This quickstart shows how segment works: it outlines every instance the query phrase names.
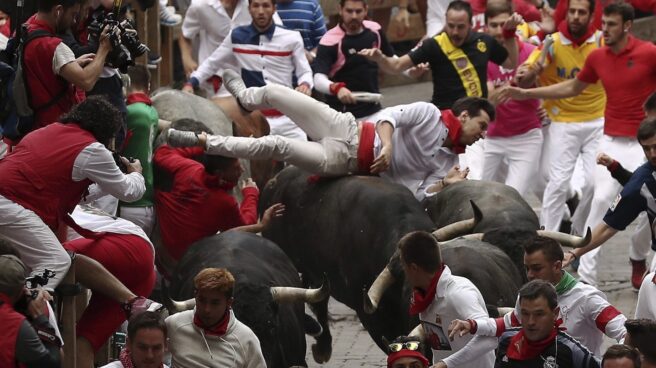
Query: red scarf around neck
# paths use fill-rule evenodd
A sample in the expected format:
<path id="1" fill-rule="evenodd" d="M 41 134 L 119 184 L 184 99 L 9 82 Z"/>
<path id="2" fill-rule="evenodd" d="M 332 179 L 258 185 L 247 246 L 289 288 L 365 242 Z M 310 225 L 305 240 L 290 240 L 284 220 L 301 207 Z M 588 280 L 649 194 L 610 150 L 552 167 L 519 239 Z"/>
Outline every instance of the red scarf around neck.
<path id="1" fill-rule="evenodd" d="M 548 346 L 554 342 L 560 329 L 560 325 L 563 321 L 559 319 L 557 320 L 550 334 L 545 339 L 538 341 L 530 341 L 525 336 L 524 329 L 522 328 L 519 333 L 512 337 L 506 353 L 508 357 L 514 360 L 520 360 L 520 361 L 533 359 L 540 355 Z"/>
<path id="2" fill-rule="evenodd" d="M 455 116 L 451 110 L 441 110 L 442 120 L 448 129 L 448 135 L 452 143 L 451 149 L 455 154 L 460 154 L 465 152 L 465 147 L 460 144 L 459 140 L 461 135 L 462 129 L 462 124 L 459 119 Z"/>
<path id="3" fill-rule="evenodd" d="M 129 105 L 135 103 L 143 103 L 147 105 L 152 105 L 152 101 L 148 95 L 142 92 L 135 92 L 128 95 L 126 103 Z"/>
<path id="4" fill-rule="evenodd" d="M 119 359 L 121 363 L 124 368 L 133 368 L 135 367 L 131 359 L 131 355 L 129 349 L 126 347 L 121 350 L 119 357 Z M 162 368 L 164 367 L 163 363 L 159 366 Z"/>
<path id="5" fill-rule="evenodd" d="M 414 289 L 411 301 L 409 312 L 411 316 L 417 315 L 427 309 L 428 307 L 433 301 L 435 297 L 437 284 L 444 270 L 444 264 L 442 264 L 439 270 L 435 274 L 431 280 L 429 287 L 427 291 L 422 291 L 421 289 L 417 288 Z"/>
<path id="6" fill-rule="evenodd" d="M 209 328 L 204 327 L 202 321 L 198 318 L 195 313 L 193 321 L 194 325 L 203 330 L 206 335 L 217 336 L 221 336 L 225 335 L 227 331 L 230 318 L 230 310 L 226 308 L 226 311 L 221 321 L 213 327 Z"/>
<path id="7" fill-rule="evenodd" d="M 566 21 L 562 21 L 558 27 L 558 31 L 560 32 L 568 39 L 577 47 L 579 47 L 585 43 L 587 39 L 591 37 L 595 33 L 595 29 L 593 26 L 589 25 L 585 33 L 582 37 L 578 38 L 574 38 L 570 33 Z"/>

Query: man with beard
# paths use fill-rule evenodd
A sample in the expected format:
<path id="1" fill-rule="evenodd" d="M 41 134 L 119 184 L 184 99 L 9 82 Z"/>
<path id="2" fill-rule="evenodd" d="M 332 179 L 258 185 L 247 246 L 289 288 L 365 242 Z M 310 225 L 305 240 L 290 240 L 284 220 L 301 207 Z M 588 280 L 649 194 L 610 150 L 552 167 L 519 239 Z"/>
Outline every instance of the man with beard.
<path id="1" fill-rule="evenodd" d="M 600 82 L 596 82 L 576 97 L 565 99 L 545 100 L 544 107 L 553 123 L 549 127 L 549 138 L 545 152 L 549 157 L 549 180 L 544 193 L 541 215 L 541 222 L 548 231 L 558 231 L 565 209 L 565 202 L 568 197 L 568 190 L 578 158 L 583 162 L 583 176 L 588 179 L 582 188 L 582 196 L 573 223 L 576 232 L 581 232 L 588 213 L 594 189 L 593 175 L 595 168 L 595 157 L 604 122 L 604 108 L 606 101 L 606 95 Z M 537 78 L 541 86 L 548 86 L 575 78 L 583 66 L 588 55 L 601 46 L 602 33 L 591 26 L 591 18 L 595 8 L 595 0 L 573 0 L 568 3 L 567 22 L 558 25 L 558 31 L 552 35 L 553 44 L 544 51 L 544 46 L 533 52 L 517 77 L 527 83 L 532 83 Z M 540 57 L 544 52 L 546 56 L 543 64 Z"/>
<path id="2" fill-rule="evenodd" d="M 516 367 L 528 368 L 549 367 L 572 368 L 600 368 L 600 363 L 591 352 L 566 333 L 559 329 L 559 310 L 555 288 L 549 282 L 541 280 L 533 280 L 523 286 L 519 293 L 519 300 L 522 316 L 522 328 L 511 329 L 503 334 L 500 339 L 495 368 Z"/>
<path id="3" fill-rule="evenodd" d="M 584 67 L 575 78 L 549 86 L 531 89 L 508 87 L 500 92 L 501 99 L 510 98 L 518 99 L 533 98 L 560 99 L 578 96 L 591 84 L 601 80 L 607 95 L 607 102 L 605 110 L 604 132 L 598 150 L 618 159 L 629 171 L 635 169 L 642 160 L 641 146 L 635 138 L 637 129 L 645 115 L 641 105 L 656 88 L 656 46 L 648 42 L 638 40 L 629 34 L 634 18 L 634 9 L 627 3 L 616 3 L 606 7 L 602 18 L 603 38 L 606 46 L 594 51 L 587 57 Z M 600 223 L 606 210 L 621 188 L 603 168 L 597 167 L 594 178 L 595 187 L 589 216 L 585 227 L 594 227 Z M 633 262 L 632 284 L 637 288 L 646 268 L 645 261 L 649 246 L 648 242 L 634 242 L 629 255 Z M 598 255 L 596 251 L 582 258 L 578 272 L 581 280 L 594 285 L 597 280 L 597 261 Z M 593 242 L 587 248 L 574 251 L 581 255 L 602 243 L 599 232 L 593 235 Z M 569 253 L 565 263 L 571 262 L 573 256 Z M 645 225 L 644 231 L 648 231 Z"/>
<path id="4" fill-rule="evenodd" d="M 446 25 L 443 31 L 431 39 L 424 40 L 422 45 L 408 54 L 398 58 L 387 57 L 378 49 L 361 50 L 359 54 L 377 63 L 384 71 L 397 74 L 416 65 L 429 62 L 433 77 L 433 92 L 432 103 L 441 109 L 449 109 L 455 101 L 462 97 L 487 97 L 487 71 L 488 60 L 507 69 L 513 69 L 517 66 L 518 54 L 518 47 L 515 37 L 516 28 L 522 21 L 520 15 L 514 14 L 503 24 L 503 45 L 488 34 L 472 31 L 472 7 L 467 1 L 457 0 L 449 4 L 446 14 Z"/>
<path id="5" fill-rule="evenodd" d="M 312 71 L 306 57 L 303 41 L 299 32 L 286 29 L 274 23 L 274 15 L 276 8 L 274 0 L 250 0 L 248 10 L 252 18 L 252 24 L 233 29 L 220 46 L 191 75 L 186 90 L 192 93 L 192 87 L 196 88 L 204 81 L 225 69 L 238 70 L 249 87 L 258 87 L 270 84 L 279 84 L 293 89 L 294 76 L 298 83 L 296 90 L 309 95 L 313 87 Z M 266 117 L 271 129 L 270 134 L 283 136 L 296 139 L 307 140 L 306 134 L 287 117 L 275 109 L 260 110 Z"/>
<path id="6" fill-rule="evenodd" d="M 379 93 L 378 78 L 378 66 L 358 54 L 359 50 L 374 48 L 386 56 L 393 57 L 394 51 L 379 24 L 375 22 L 366 20 L 368 9 L 367 0 L 341 0 L 339 9 L 340 23 L 328 31 L 321 39 L 313 66 L 315 74 L 314 79 L 316 90 L 327 95 L 327 102 L 331 108 L 341 112 L 351 112 L 358 120 L 367 120 L 374 114 L 381 110 L 381 104 L 377 101 L 363 101 L 356 99 L 352 92 L 362 92 Z"/>
<path id="7" fill-rule="evenodd" d="M 34 39 L 24 46 L 24 76 L 27 82 L 27 88 L 30 92 L 30 104 L 35 113 L 34 127 L 39 128 L 56 121 L 60 115 L 68 112 L 77 101 L 75 88 L 80 88 L 86 91 L 92 89 L 102 72 L 106 57 L 111 50 L 111 45 L 107 36 L 103 33 L 100 38 L 100 43 L 97 53 L 83 55 L 76 59 L 74 52 L 55 35 L 69 29 L 80 10 L 80 0 L 38 0 L 38 12 L 27 21 L 28 32 L 45 31 L 51 35 Z"/>

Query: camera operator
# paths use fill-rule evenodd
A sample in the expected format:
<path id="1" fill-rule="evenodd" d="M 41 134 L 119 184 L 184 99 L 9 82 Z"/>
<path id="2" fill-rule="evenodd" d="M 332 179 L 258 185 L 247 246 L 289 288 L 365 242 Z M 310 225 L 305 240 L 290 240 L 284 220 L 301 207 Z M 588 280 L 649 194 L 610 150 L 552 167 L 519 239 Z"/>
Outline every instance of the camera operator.
<path id="1" fill-rule="evenodd" d="M 3 327 L 3 332 L 0 336 L 0 367 L 14 367 L 19 363 L 28 368 L 36 367 L 41 368 L 60 367 L 60 353 L 61 341 L 57 336 L 53 327 L 44 313 L 47 308 L 47 302 L 52 298 L 45 290 L 38 290 L 34 295 L 26 294 L 25 279 L 27 268 L 16 255 L 8 254 L 0 254 L 0 323 Z M 13 306 L 21 299 L 27 299 L 27 316 L 16 311 Z"/>
<path id="2" fill-rule="evenodd" d="M 38 12 L 27 20 L 27 31 L 44 30 L 53 35 L 35 39 L 27 44 L 24 50 L 25 77 L 30 95 L 30 104 L 35 113 L 34 129 L 42 127 L 57 121 L 60 116 L 68 112 L 79 100 L 75 87 L 88 91 L 92 89 L 101 74 L 105 60 L 112 47 L 106 34 L 101 36 L 98 49 L 95 54 L 87 54 L 76 57 L 71 49 L 56 35 L 70 28 L 76 15 L 80 10 L 80 0 L 37 0 Z"/>

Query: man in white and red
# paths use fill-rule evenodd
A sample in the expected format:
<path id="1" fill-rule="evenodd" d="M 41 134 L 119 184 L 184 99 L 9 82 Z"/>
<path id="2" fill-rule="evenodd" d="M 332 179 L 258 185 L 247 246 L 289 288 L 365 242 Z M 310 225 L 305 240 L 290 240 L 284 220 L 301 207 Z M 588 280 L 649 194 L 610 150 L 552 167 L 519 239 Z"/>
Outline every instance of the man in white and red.
<path id="1" fill-rule="evenodd" d="M 603 35 L 605 46 L 591 52 L 587 58 L 581 71 L 572 79 L 548 86 L 530 89 L 521 89 L 514 87 L 506 87 L 500 94 L 502 99 L 511 98 L 520 99 L 535 98 L 561 99 L 577 96 L 592 84 L 601 81 L 607 96 L 605 111 L 604 134 L 600 140 L 599 151 L 604 152 L 615 158 L 628 170 L 635 170 L 644 160 L 643 150 L 636 138 L 638 126 L 645 116 L 642 105 L 656 89 L 656 46 L 651 43 L 636 39 L 630 33 L 634 17 L 634 11 L 630 4 L 622 3 L 614 3 L 605 7 L 602 19 Z M 620 186 L 603 167 L 597 167 L 594 178 L 595 188 L 589 216 L 585 227 L 595 228 L 602 220 L 605 213 L 620 190 Z M 633 272 L 632 281 L 640 279 L 645 270 L 645 259 L 649 249 L 649 241 L 633 242 L 628 256 L 633 262 Z M 593 286 L 597 281 L 597 270 L 598 248 L 582 257 L 578 272 L 581 279 Z M 567 265 L 572 257 L 568 256 L 565 261 Z M 649 228 L 645 225 L 644 231 L 648 232 Z M 596 237 L 593 231 L 593 242 Z"/>
<path id="2" fill-rule="evenodd" d="M 88 257 L 98 262 L 127 287 L 138 295 L 150 295 L 154 287 L 156 278 L 154 263 L 154 249 L 148 237 L 140 227 L 131 222 L 119 217 L 115 217 L 89 206 L 77 206 L 71 215 L 74 221 L 82 228 L 103 235 L 96 238 L 83 237 L 72 229 L 68 231 L 67 241 L 63 245 L 65 249 Z M 127 318 L 120 304 L 99 293 L 93 293 L 88 305 L 76 326 L 77 344 L 76 357 L 78 367 L 89 367 L 93 365 L 94 355 Z"/>
<path id="3" fill-rule="evenodd" d="M 559 318 L 568 333 L 596 355 L 600 357 L 604 334 L 618 342 L 624 339 L 626 332 L 624 324 L 627 318 L 618 310 L 608 302 L 605 295 L 594 287 L 578 281 L 566 271 L 562 270 L 562 262 L 564 254 L 559 243 L 549 238 L 538 237 L 525 247 L 524 261 L 529 281 L 538 279 L 550 282 L 555 287 L 559 306 Z M 501 336 L 508 328 L 521 326 L 521 316 L 518 299 L 515 309 L 501 318 L 470 321 L 454 321 L 449 329 L 451 338 L 468 332 L 486 336 Z"/>
<path id="4" fill-rule="evenodd" d="M 498 344 L 495 337 L 471 336 L 453 341 L 448 340 L 448 327 L 454 319 L 487 319 L 488 315 L 484 300 L 479 290 L 468 279 L 451 274 L 449 267 L 443 264 L 437 240 L 430 232 L 416 231 L 404 236 L 398 244 L 401 262 L 407 281 L 414 289 L 410 310 L 411 315 L 419 315 L 419 320 L 431 347 L 433 355 L 433 368 L 492 368 L 494 364 L 494 350 Z"/>
<path id="5" fill-rule="evenodd" d="M 490 123 L 484 143 L 484 154 L 482 179 L 502 182 L 514 188 L 524 197 L 533 186 L 532 181 L 538 173 L 543 140 L 540 120 L 537 113 L 541 103 L 536 98 L 522 101 L 512 100 L 496 105 L 496 120 Z M 511 17 L 513 12 L 510 4 L 506 2 L 488 4 L 486 12 L 487 33 L 496 38 L 500 43 L 503 39 L 503 24 Z M 507 69 L 488 61 L 487 76 L 488 90 L 492 97 L 495 89 L 508 84 L 515 84 L 515 74 L 518 68 L 512 69 Z M 518 47 L 518 65 L 522 65 L 536 47 L 535 46 L 517 39 Z M 508 165 L 506 178 L 499 174 L 505 170 L 500 170 L 506 160 Z"/>
<path id="6" fill-rule="evenodd" d="M 298 85 L 295 89 L 308 95 L 312 93 L 313 83 L 312 70 L 305 55 L 303 40 L 299 32 L 286 29 L 274 23 L 275 4 L 274 0 L 250 0 L 248 10 L 253 20 L 251 24 L 233 29 L 220 46 L 192 73 L 184 90 L 191 92 L 214 75 L 225 69 L 238 70 L 248 87 L 258 87 L 274 83 L 294 89 L 294 77 L 296 77 Z M 307 140 L 307 135 L 290 119 L 275 109 L 260 110 L 267 118 L 271 135 L 279 135 L 295 139 Z"/>
<path id="7" fill-rule="evenodd" d="M 34 127 L 39 128 L 57 121 L 62 114 L 66 113 L 79 101 L 76 94 L 76 87 L 85 90 L 90 90 L 94 85 L 102 72 L 106 57 L 112 47 L 107 36 L 102 36 L 97 53 L 84 55 L 77 59 L 71 49 L 62 42 L 56 35 L 70 28 L 80 9 L 80 2 L 76 0 L 38 0 L 38 12 L 27 20 L 28 32 L 33 32 L 39 30 L 49 32 L 52 36 L 39 37 L 29 42 L 24 48 L 24 75 L 30 95 L 30 105 L 35 113 L 35 120 Z"/>
<path id="8" fill-rule="evenodd" d="M 88 187 L 93 183 L 113 195 L 127 201 L 139 200 L 145 190 L 140 164 L 136 162 L 128 165 L 129 174 L 125 175 L 118 168 L 110 152 L 106 147 L 120 123 L 118 110 L 99 98 L 89 98 L 77 106 L 58 123 L 52 124 L 29 134 L 16 146 L 15 150 L 0 161 L 0 175 L 4 184 L 0 187 L 0 236 L 12 242 L 19 250 L 24 261 L 32 270 L 32 275 L 41 274 L 47 268 L 57 273 L 49 282 L 48 287 L 54 289 L 64 277 L 71 263 L 70 258 L 61 246 L 55 234 L 65 225 L 76 227 L 75 223 L 71 220 L 69 214 L 88 191 Z"/>

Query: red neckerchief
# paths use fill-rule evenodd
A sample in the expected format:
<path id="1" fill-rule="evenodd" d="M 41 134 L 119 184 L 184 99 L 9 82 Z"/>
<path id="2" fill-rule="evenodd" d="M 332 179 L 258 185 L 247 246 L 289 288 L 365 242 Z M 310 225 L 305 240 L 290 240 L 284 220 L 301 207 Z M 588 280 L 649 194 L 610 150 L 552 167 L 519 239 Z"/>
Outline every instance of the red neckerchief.
<path id="1" fill-rule="evenodd" d="M 147 94 L 140 92 L 134 92 L 136 93 L 132 93 L 127 96 L 127 105 L 129 105 L 135 103 L 142 103 L 146 104 L 150 106 L 152 105 L 152 102 L 150 98 Z"/>
<path id="2" fill-rule="evenodd" d="M 545 339 L 535 342 L 528 340 L 525 336 L 523 327 L 516 335 L 512 337 L 506 353 L 508 357 L 514 360 L 520 360 L 520 361 L 533 359 L 539 356 L 548 346 L 554 342 L 560 329 L 559 327 L 562 322 L 563 321 L 559 319 L 555 324 L 550 334 Z"/>
<path id="3" fill-rule="evenodd" d="M 0 293 L 0 302 L 4 303 L 10 306 L 14 305 L 13 304 L 12 300 L 10 297 L 3 293 Z"/>
<path id="4" fill-rule="evenodd" d="M 121 363 L 124 368 L 133 368 L 135 367 L 131 359 L 130 353 L 129 349 L 126 347 L 121 350 L 119 357 L 119 359 Z M 162 368 L 164 367 L 163 363 L 159 366 Z"/>
<path id="5" fill-rule="evenodd" d="M 581 45 L 585 44 L 586 40 L 590 38 L 596 31 L 594 27 L 589 24 L 585 34 L 581 38 L 575 39 L 570 33 L 566 21 L 562 21 L 558 27 L 558 31 L 560 32 L 568 39 L 577 47 L 581 46 Z"/>
<path id="6" fill-rule="evenodd" d="M 225 335 L 227 331 L 230 318 L 230 311 L 231 310 L 227 309 L 221 321 L 216 325 L 212 328 L 205 328 L 202 323 L 195 313 L 194 316 L 193 322 L 195 326 L 203 330 L 206 335 L 221 336 Z"/>
<path id="7" fill-rule="evenodd" d="M 431 280 L 431 282 L 427 291 L 423 291 L 417 288 L 414 289 L 409 312 L 411 316 L 417 315 L 425 310 L 433 301 L 435 297 L 437 284 L 443 272 L 444 268 L 444 264 L 442 264 L 439 270 L 435 274 Z"/>
<path id="8" fill-rule="evenodd" d="M 11 22 L 9 18 L 7 18 L 4 25 L 0 26 L 0 34 L 2 34 L 7 37 L 11 37 L 11 26 L 10 28 Z"/>
<path id="9" fill-rule="evenodd" d="M 448 135 L 452 143 L 451 149 L 455 154 L 460 154 L 465 152 L 465 147 L 461 145 L 459 141 L 461 134 L 462 128 L 462 124 L 459 119 L 455 116 L 451 110 L 442 110 L 442 120 L 448 129 Z"/>

